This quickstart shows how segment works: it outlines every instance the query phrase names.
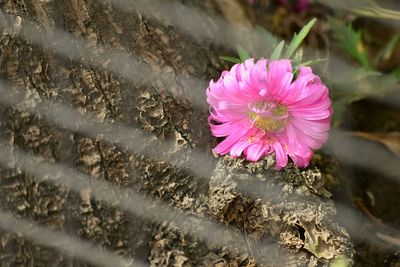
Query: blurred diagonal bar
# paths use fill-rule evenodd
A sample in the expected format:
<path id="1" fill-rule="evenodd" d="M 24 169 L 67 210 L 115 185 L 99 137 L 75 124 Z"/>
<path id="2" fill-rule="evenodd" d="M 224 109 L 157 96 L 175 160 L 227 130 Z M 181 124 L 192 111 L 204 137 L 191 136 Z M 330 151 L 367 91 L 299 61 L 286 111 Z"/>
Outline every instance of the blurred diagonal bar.
<path id="1" fill-rule="evenodd" d="M 45 227 L 34 224 L 23 219 L 14 217 L 11 213 L 1 210 L 0 211 L 0 228 L 6 231 L 20 233 L 27 238 L 38 244 L 51 248 L 54 248 L 60 250 L 84 261 L 95 265 L 107 267 L 112 266 L 120 267 L 135 266 L 146 266 L 142 263 L 138 262 L 129 262 L 121 257 L 103 248 L 101 248 L 81 239 L 65 234 L 59 231 L 51 230 Z"/>
<path id="2" fill-rule="evenodd" d="M 4 81 L 0 80 L 0 102 L 4 105 L 17 105 L 22 108 L 31 113 L 36 113 L 50 121 L 60 126 L 68 129 L 72 131 L 77 131 L 85 134 L 95 139 L 101 139 L 114 144 L 123 150 L 127 149 L 132 153 L 141 153 L 150 158 L 157 158 L 161 155 L 165 157 L 169 160 L 169 164 L 178 168 L 188 169 L 190 173 L 202 179 L 208 179 L 209 170 L 214 165 L 212 156 L 198 150 L 194 149 L 179 148 L 179 153 L 172 154 L 177 148 L 174 142 L 167 140 L 159 140 L 154 136 L 152 136 L 137 128 L 126 126 L 116 123 L 99 123 L 94 120 L 95 116 L 90 114 L 82 115 L 75 109 L 60 103 L 54 103 L 44 100 L 39 104 L 29 101 L 25 101 L 24 88 L 19 88 L 15 91 Z"/>
<path id="3" fill-rule="evenodd" d="M 338 0 L 334 1 L 326 0 L 317 0 L 316 2 L 329 7 L 333 9 L 340 9 L 345 10 L 360 16 L 394 20 L 400 20 L 400 11 L 383 8 L 374 1 L 370 0 Z"/>
<path id="4" fill-rule="evenodd" d="M 331 130 L 331 136 L 325 147 L 324 152 L 335 155 L 343 164 L 356 166 L 370 171 L 381 173 L 399 181 L 400 181 L 400 166 L 398 157 L 391 153 L 384 147 L 378 143 L 375 143 L 352 136 L 350 136 L 345 132 L 338 129 Z"/>
<path id="5" fill-rule="evenodd" d="M 180 31 L 193 37 L 197 40 L 202 42 L 206 41 L 215 44 L 231 49 L 236 50 L 237 45 L 240 44 L 254 53 L 262 51 L 267 54 L 273 51 L 268 49 L 257 31 L 247 25 L 243 25 L 239 23 L 230 23 L 222 17 L 209 15 L 204 11 L 198 8 L 185 6 L 183 4 L 171 1 L 147 0 L 137 0 L 133 1 L 125 0 L 110 0 L 119 10 L 130 12 L 137 10 L 142 14 L 150 19 L 155 20 L 167 26 L 171 25 Z"/>

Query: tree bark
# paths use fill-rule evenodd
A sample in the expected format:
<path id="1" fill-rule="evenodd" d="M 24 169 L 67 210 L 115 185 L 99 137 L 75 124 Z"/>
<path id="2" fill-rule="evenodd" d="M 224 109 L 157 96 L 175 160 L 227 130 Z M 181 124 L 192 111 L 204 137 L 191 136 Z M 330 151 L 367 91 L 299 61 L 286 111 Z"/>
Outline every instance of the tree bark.
<path id="1" fill-rule="evenodd" d="M 86 239 L 127 258 L 137 259 L 154 266 L 194 266 L 198 265 L 223 266 L 230 264 L 234 266 L 273 264 L 265 257 L 253 254 L 249 248 L 235 248 L 226 244 L 217 246 L 195 238 L 170 222 L 158 223 L 127 212 L 114 203 L 106 203 L 94 199 L 90 191 L 83 189 L 78 193 L 65 185 L 52 184 L 46 177 L 35 177 L 19 169 L 13 156 L 14 150 L 20 149 L 29 154 L 41 157 L 43 161 L 54 162 L 70 166 L 90 176 L 93 181 L 105 181 L 113 185 L 149 196 L 193 216 L 204 217 L 213 221 L 221 221 L 238 232 L 249 233 L 249 239 L 257 242 L 266 238 L 292 255 L 287 265 L 301 265 L 308 261 L 315 264 L 319 261 L 326 264 L 340 254 L 352 258 L 351 244 L 344 230 L 331 221 L 330 213 L 321 213 L 319 218 L 306 219 L 328 199 L 321 172 L 317 170 L 318 186 L 314 188 L 297 168 L 291 166 L 279 175 L 268 167 L 266 174 L 258 169 L 254 172 L 265 177 L 258 182 L 265 187 L 276 185 L 281 190 L 290 186 L 292 192 L 299 188 L 311 196 L 313 205 L 306 207 L 307 203 L 278 211 L 280 201 L 270 205 L 272 200 L 265 200 L 259 191 L 247 192 L 238 187 L 226 190 L 226 186 L 232 186 L 238 182 L 230 179 L 230 174 L 246 170 L 245 182 L 252 182 L 250 166 L 239 162 L 232 170 L 232 159 L 214 159 L 210 150 L 215 143 L 210 135 L 207 122 L 208 111 L 205 104 L 206 81 L 217 77 L 223 67 L 218 59 L 221 49 L 207 42 L 200 42 L 173 27 L 164 25 L 144 15 L 138 10 L 119 10 L 108 0 L 3 0 L 1 6 L 2 34 L 0 38 L 0 77 L 11 85 L 12 91 L 22 93 L 25 98 L 20 103 L 2 104 L 0 108 L 1 138 L 9 147 L 9 162 L 0 167 L 0 194 L 1 208 L 9 210 L 19 218 L 25 218 L 44 226 Z M 78 121 L 76 130 L 50 121 L 46 117 L 24 108 L 26 102 L 38 107 L 49 101 L 62 103 L 77 110 L 83 115 L 91 114 L 96 122 L 123 125 L 144 131 L 149 136 L 174 144 L 170 151 L 162 151 L 154 158 L 143 152 L 133 152 L 122 143 L 105 141 L 101 135 L 94 137 L 80 131 Z M 0 266 L 88 266 L 85 262 L 79 260 L 54 248 L 38 245 L 19 235 L 3 231 L 0 236 Z M 48 46 L 42 46 L 20 35 L 29 21 L 35 21 L 37 33 L 46 34 L 50 27 L 56 27 L 86 42 L 83 48 L 92 51 L 93 56 L 82 54 L 78 60 L 55 52 L 53 48 L 62 45 L 49 37 Z M 169 79 L 139 79 L 137 73 L 122 75 L 107 69 L 108 65 L 117 65 L 116 59 L 103 58 L 104 48 L 138 57 L 152 73 Z M 330 238 L 341 241 L 323 244 L 329 248 L 329 256 L 318 254 L 305 239 L 315 230 L 322 234 L 326 231 Z M 197 162 L 190 151 L 199 151 L 206 155 L 206 162 L 198 162 L 206 179 L 200 179 L 187 168 Z M 219 2 L 210 0 L 199 4 L 214 11 Z M 158 149 L 151 139 L 142 146 Z M 204 82 L 196 84 L 186 83 L 192 77 Z M 264 208 L 273 212 L 268 215 L 259 214 Z M 218 194 L 230 191 L 229 200 Z M 77 39 L 71 45 L 83 46 Z M 190 100 L 199 97 L 200 105 Z M 282 196 L 286 201 L 291 193 Z M 262 226 L 253 226 L 261 220 Z M 287 218 L 291 212 L 291 221 Z"/>

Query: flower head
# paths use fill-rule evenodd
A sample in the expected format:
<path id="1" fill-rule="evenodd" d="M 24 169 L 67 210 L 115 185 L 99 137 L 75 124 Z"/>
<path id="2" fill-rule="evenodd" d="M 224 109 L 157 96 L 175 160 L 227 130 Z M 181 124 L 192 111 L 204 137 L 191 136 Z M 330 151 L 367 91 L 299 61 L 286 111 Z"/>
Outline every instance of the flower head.
<path id="1" fill-rule="evenodd" d="M 295 74 L 290 60 L 281 60 L 271 61 L 263 59 L 256 62 L 252 59 L 248 59 L 243 63 L 234 65 L 230 71 L 224 71 L 217 82 L 211 81 L 207 90 L 207 102 L 211 105 L 209 120 L 211 131 L 215 137 L 227 137 L 213 149 L 217 154 L 224 155 L 229 153 L 233 157 L 238 157 L 244 154 L 249 161 L 257 161 L 264 156 L 275 153 L 276 157 L 276 169 L 280 169 L 288 164 L 288 155 L 295 164 L 301 167 L 307 167 L 313 155 L 312 149 L 318 149 L 327 141 L 331 117 L 333 112 L 328 88 L 323 84 L 318 76 L 312 73 L 311 68 L 299 66 L 297 75 Z"/>

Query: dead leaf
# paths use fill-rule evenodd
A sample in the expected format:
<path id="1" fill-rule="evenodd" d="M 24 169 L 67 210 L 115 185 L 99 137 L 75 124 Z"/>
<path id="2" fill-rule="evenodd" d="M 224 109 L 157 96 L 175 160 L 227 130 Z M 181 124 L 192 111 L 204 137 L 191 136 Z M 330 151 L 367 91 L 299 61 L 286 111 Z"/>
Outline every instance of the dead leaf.
<path id="1" fill-rule="evenodd" d="M 253 26 L 252 25 L 249 19 L 246 14 L 244 9 L 238 0 L 217 0 L 216 2 L 220 7 L 224 17 L 226 18 L 226 20 L 232 23 L 237 23 L 243 26 L 249 27 Z"/>
<path id="2" fill-rule="evenodd" d="M 359 137 L 372 141 L 378 142 L 384 145 L 393 153 L 400 157 L 400 132 L 382 133 L 377 133 L 357 132 L 351 132 L 350 134 L 355 137 Z"/>

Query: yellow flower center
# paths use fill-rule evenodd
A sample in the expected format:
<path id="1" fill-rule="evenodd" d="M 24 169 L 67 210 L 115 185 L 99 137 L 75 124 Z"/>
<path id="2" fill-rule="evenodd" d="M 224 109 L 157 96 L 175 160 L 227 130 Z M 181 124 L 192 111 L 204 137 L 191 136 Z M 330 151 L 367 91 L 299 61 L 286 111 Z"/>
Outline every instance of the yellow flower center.
<path id="1" fill-rule="evenodd" d="M 286 106 L 273 102 L 265 101 L 263 102 L 253 103 L 249 105 L 249 109 L 248 116 L 252 122 L 256 127 L 265 131 L 266 132 L 275 132 L 280 130 L 285 127 L 286 123 L 287 123 L 288 113 Z"/>

